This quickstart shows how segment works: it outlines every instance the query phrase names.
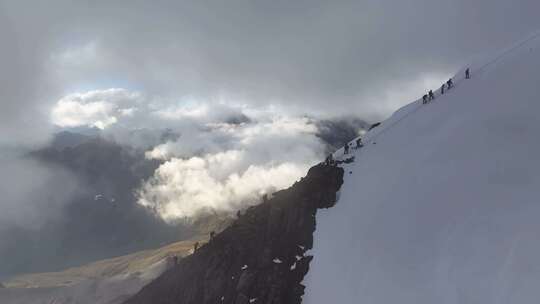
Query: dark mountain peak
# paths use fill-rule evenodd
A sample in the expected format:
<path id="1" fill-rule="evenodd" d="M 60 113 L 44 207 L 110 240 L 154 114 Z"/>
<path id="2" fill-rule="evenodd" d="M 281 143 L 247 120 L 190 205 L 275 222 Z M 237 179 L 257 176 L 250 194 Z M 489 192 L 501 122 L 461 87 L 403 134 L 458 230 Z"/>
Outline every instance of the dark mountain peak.
<path id="1" fill-rule="evenodd" d="M 79 133 L 68 131 L 60 131 L 54 135 L 53 139 L 50 146 L 55 148 L 59 150 L 62 150 L 69 147 L 74 147 L 91 140 L 94 136 L 87 135 Z"/>
<path id="2" fill-rule="evenodd" d="M 279 191 L 259 205 L 248 208 L 233 223 L 190 256 L 182 260 L 178 264 L 141 290 L 137 295 L 124 303 L 128 304 L 195 303 L 199 304 L 214 303 L 300 303 L 305 288 L 301 283 L 308 270 L 312 256 L 306 253 L 313 246 L 313 233 L 315 229 L 315 216 L 318 208 L 329 208 L 336 202 L 336 194 L 343 181 L 343 168 L 319 164 L 309 170 L 307 176 L 288 189 Z"/>

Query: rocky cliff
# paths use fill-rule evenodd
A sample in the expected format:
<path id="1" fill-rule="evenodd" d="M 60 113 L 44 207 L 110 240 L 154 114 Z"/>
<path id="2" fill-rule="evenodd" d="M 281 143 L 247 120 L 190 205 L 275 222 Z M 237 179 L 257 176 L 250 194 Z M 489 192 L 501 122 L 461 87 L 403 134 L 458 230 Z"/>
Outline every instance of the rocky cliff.
<path id="1" fill-rule="evenodd" d="M 175 266 L 145 287 L 124 304 L 140 304 L 191 303 L 195 304 L 218 303 L 265 303 L 269 304 L 286 303 L 301 303 L 304 287 L 301 283 L 308 270 L 312 257 L 306 252 L 312 248 L 316 209 L 332 207 L 336 200 L 336 194 L 343 181 L 343 168 L 319 164 L 309 170 L 307 176 L 288 189 L 274 193 L 270 198 L 244 212 L 226 229 L 214 237 L 192 255 L 183 259 Z"/>

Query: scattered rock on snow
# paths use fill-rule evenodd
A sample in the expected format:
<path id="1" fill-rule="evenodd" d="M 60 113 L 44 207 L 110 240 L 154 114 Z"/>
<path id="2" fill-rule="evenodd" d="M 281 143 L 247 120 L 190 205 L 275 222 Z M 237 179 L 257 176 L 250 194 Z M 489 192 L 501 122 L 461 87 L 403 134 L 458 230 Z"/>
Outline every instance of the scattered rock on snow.
<path id="1" fill-rule="evenodd" d="M 382 122 L 379 122 L 372 124 L 368 130 L 369 131 L 376 127 L 378 127 L 381 123 Z"/>

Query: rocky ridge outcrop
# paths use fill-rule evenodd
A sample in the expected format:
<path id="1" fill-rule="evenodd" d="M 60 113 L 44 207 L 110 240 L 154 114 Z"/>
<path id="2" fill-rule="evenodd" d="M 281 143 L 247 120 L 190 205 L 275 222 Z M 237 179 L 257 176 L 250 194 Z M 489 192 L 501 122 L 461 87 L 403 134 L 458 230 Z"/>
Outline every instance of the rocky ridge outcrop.
<path id="1" fill-rule="evenodd" d="M 284 303 L 301 303 L 304 287 L 301 283 L 309 268 L 312 258 L 307 251 L 312 248 L 316 213 L 318 208 L 329 208 L 336 203 L 336 193 L 343 182 L 343 168 L 320 164 L 311 168 L 306 177 L 288 189 L 276 192 L 268 200 L 246 210 L 226 229 L 214 237 L 192 255 L 180 260 L 178 264 L 155 280 L 130 299 L 124 304 L 147 304 L 184 303 L 188 304 L 225 303 L 236 304 L 259 303 L 271 304 Z"/>

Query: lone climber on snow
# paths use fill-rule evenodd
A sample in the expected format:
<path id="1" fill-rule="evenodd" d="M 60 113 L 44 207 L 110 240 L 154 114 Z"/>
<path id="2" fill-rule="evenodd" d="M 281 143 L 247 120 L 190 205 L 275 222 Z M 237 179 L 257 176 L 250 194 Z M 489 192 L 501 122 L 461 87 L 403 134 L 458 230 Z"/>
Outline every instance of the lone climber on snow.
<path id="1" fill-rule="evenodd" d="M 470 79 L 470 71 L 468 67 L 465 71 L 465 77 L 466 79 Z"/>
<path id="2" fill-rule="evenodd" d="M 428 95 L 426 93 L 424 96 L 423 94 L 422 101 L 423 99 L 422 103 L 424 104 L 428 103 L 427 102 Z"/>
<path id="3" fill-rule="evenodd" d="M 447 88 L 449 89 L 453 87 L 453 82 L 451 78 L 447 81 Z"/>

